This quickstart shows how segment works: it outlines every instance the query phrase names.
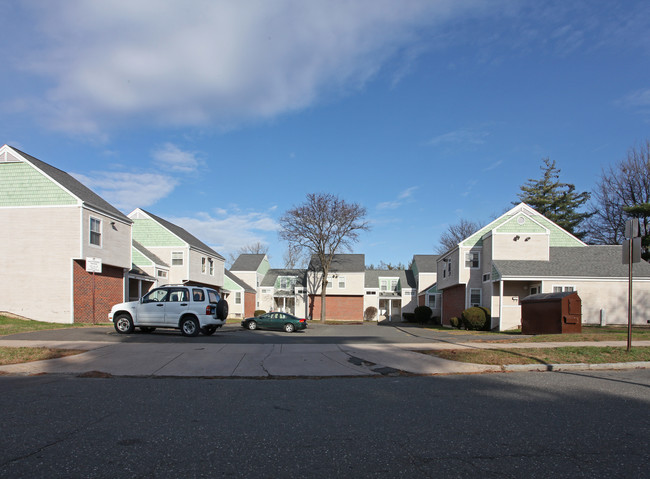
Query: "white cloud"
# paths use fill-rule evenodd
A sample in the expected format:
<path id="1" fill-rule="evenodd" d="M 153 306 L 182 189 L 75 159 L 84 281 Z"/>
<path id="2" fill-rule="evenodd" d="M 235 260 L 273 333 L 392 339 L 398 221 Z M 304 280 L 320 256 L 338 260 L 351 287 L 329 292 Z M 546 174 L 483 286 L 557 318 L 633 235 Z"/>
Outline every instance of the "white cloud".
<path id="1" fill-rule="evenodd" d="M 263 212 L 249 212 L 244 214 L 238 213 L 225 216 L 214 217 L 208 213 L 202 213 L 194 217 L 187 217 L 165 218 L 182 227 L 224 256 L 235 252 L 243 246 L 257 242 L 268 244 L 267 234 L 275 234 L 279 226 L 275 220 Z"/>
<path id="2" fill-rule="evenodd" d="M 473 129 L 459 129 L 454 131 L 448 132 L 437 136 L 429 140 L 428 144 L 433 146 L 448 145 L 480 145 L 485 143 L 486 139 L 489 135 L 489 133 L 485 131 Z"/>
<path id="3" fill-rule="evenodd" d="M 21 70 L 40 75 L 51 88 L 25 102 L 33 109 L 41 105 L 39 113 L 46 115 L 51 127 L 71 132 L 100 134 L 106 126 L 125 125 L 138 119 L 165 125 L 212 125 L 228 128 L 245 121 L 267 118 L 309 106 L 325 95 L 344 93 L 361 87 L 390 59 L 407 49 L 411 56 L 421 55 L 423 42 L 417 42 L 421 27 L 440 24 L 463 13 L 476 11 L 482 3 L 475 0 L 415 0 L 398 4 L 391 0 L 366 0 L 333 2 L 305 2 L 301 0 L 254 0 L 243 2 L 204 0 L 185 1 L 121 0 L 98 2 L 79 0 L 26 3 L 28 17 L 24 23 L 35 27 L 24 33 L 29 42 L 16 42 L 17 50 L 24 46 L 27 50 L 18 54 Z"/>
<path id="4" fill-rule="evenodd" d="M 175 179 L 166 175 L 147 173 L 109 172 L 94 172 L 89 175 L 71 173 L 71 175 L 111 204 L 121 210 L 128 213 L 137 207 L 147 207 L 170 194 L 177 184 Z"/>
<path id="5" fill-rule="evenodd" d="M 180 150 L 178 147 L 170 143 L 165 143 L 165 144 L 153 152 L 152 155 L 153 159 L 162 166 L 171 171 L 186 173 L 190 173 L 196 171 L 199 165 L 199 163 L 194 152 L 188 152 Z"/>
<path id="6" fill-rule="evenodd" d="M 380 210 L 389 209 L 396 209 L 404 204 L 404 203 L 409 202 L 412 200 L 413 193 L 420 187 L 414 185 L 399 193 L 396 200 L 379 203 L 376 208 Z"/>
<path id="7" fill-rule="evenodd" d="M 484 171 L 484 172 L 493 170 L 497 168 L 503 164 L 503 160 L 499 160 L 495 162 L 484 168 L 482 171 Z"/>

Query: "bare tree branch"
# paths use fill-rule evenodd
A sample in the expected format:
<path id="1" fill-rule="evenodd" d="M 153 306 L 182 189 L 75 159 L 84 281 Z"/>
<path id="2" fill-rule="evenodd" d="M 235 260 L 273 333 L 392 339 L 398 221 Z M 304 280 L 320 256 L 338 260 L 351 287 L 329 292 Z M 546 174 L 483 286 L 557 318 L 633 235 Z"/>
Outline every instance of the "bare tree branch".
<path id="1" fill-rule="evenodd" d="M 281 228 L 279 234 L 280 238 L 288 243 L 290 250 L 309 253 L 317 256 L 320 264 L 321 282 L 321 321 L 326 319 L 326 297 L 327 277 L 334 255 L 342 250 L 351 250 L 353 244 L 357 242 L 361 232 L 370 230 L 369 224 L 365 219 L 367 212 L 365 208 L 355 203 L 348 203 L 335 195 L 323 193 L 316 194 L 309 193 L 304 203 L 289 210 L 279 220 Z"/>

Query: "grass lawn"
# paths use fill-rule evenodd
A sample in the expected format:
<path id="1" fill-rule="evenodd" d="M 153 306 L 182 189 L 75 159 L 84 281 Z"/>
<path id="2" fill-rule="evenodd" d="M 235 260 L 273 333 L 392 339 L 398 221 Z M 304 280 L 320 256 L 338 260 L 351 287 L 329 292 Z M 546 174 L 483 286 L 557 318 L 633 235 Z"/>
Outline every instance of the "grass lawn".
<path id="1" fill-rule="evenodd" d="M 582 326 L 582 333 L 570 334 L 560 334 L 538 335 L 521 337 L 521 331 L 513 332 L 505 332 L 500 334 L 508 334 L 512 336 L 512 339 L 498 340 L 494 340 L 494 342 L 552 342 L 587 341 L 610 341 L 615 340 L 622 341 L 626 341 L 628 332 L 626 326 Z M 650 328 L 643 326 L 639 327 L 637 326 L 632 328 L 632 341 L 637 340 L 650 340 Z"/>
<path id="2" fill-rule="evenodd" d="M 112 323 L 90 324 L 79 324 L 81 323 L 70 324 L 50 323 L 31 320 L 27 320 L 16 318 L 12 318 L 0 315 L 0 336 L 28 332 L 43 330 L 47 330 L 82 327 L 105 326 L 112 325 Z"/>
<path id="3" fill-rule="evenodd" d="M 63 349 L 45 348 L 22 347 L 0 347 L 0 365 L 16 364 L 34 361 L 52 359 L 79 354 L 87 351 L 84 350 Z"/>
<path id="4" fill-rule="evenodd" d="M 463 336 L 463 335 L 484 336 L 480 341 L 487 342 L 504 343 L 527 342 L 564 342 L 587 341 L 627 341 L 627 326 L 582 326 L 582 332 L 578 334 L 552 334 L 544 335 L 522 336 L 521 330 L 514 330 L 499 332 L 475 331 L 459 330 L 437 325 L 435 326 L 424 326 L 428 329 L 438 330 L 448 334 Z M 650 327 L 644 326 L 634 326 L 632 330 L 632 341 L 637 340 L 650 340 Z M 500 338 L 492 338 L 497 335 L 501 336 L 506 335 L 510 337 L 506 339 Z"/>
<path id="5" fill-rule="evenodd" d="M 593 364 L 650 361 L 650 347 L 633 347 L 629 354 L 624 347 L 604 347 L 591 346 L 585 347 L 536 348 L 500 349 L 489 349 L 485 350 L 471 349 L 420 351 L 426 354 L 434 355 L 440 358 L 469 363 L 495 365 L 526 364 L 559 364 L 582 363 Z"/>
<path id="6" fill-rule="evenodd" d="M 50 359 L 78 354 L 85 352 L 84 350 L 57 349 L 49 348 L 14 347 L 0 347 L 0 365 L 16 364 L 26 362 Z M 50 323 L 16 318 L 12 318 L 0 315 L 0 336 L 43 330 L 61 329 L 75 327 L 91 327 L 97 325 L 85 324 L 66 324 Z M 102 324 L 102 326 L 110 325 L 113 323 Z"/>

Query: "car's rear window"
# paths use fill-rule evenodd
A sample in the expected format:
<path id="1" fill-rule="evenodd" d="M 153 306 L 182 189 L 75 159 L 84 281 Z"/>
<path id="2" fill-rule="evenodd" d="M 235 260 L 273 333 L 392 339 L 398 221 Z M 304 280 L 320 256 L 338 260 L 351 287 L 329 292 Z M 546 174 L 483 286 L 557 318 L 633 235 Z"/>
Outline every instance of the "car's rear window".
<path id="1" fill-rule="evenodd" d="M 218 303 L 220 299 L 219 295 L 214 291 L 212 291 L 208 290 L 208 294 L 209 302 L 212 303 Z"/>

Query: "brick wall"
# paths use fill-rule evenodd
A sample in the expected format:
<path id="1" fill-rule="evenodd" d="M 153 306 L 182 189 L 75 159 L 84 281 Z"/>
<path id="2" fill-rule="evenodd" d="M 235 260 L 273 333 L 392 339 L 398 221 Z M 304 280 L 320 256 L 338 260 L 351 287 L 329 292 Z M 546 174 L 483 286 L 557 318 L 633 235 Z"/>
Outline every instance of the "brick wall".
<path id="1" fill-rule="evenodd" d="M 93 274 L 85 271 L 85 261 L 75 260 L 73 269 L 74 319 L 74 323 L 99 323 L 108 321 L 108 314 L 112 306 L 123 301 L 123 292 L 124 288 L 123 269 L 102 264 L 102 273 L 94 275 L 95 286 L 94 290 L 95 306 L 95 315 L 93 319 Z"/>
<path id="2" fill-rule="evenodd" d="M 442 321 L 443 325 L 450 325 L 450 317 L 459 317 L 465 308 L 465 285 L 461 284 L 444 290 L 442 294 L 443 307 L 442 312 Z"/>
<path id="3" fill-rule="evenodd" d="M 244 292 L 244 317 L 246 318 L 254 316 L 254 312 L 256 308 L 256 294 L 251 292 Z"/>
<path id="4" fill-rule="evenodd" d="M 359 321 L 363 320 L 363 296 L 332 296 L 328 295 L 326 298 L 326 319 L 331 320 L 352 320 Z M 319 320 L 321 311 L 321 296 L 317 296 L 311 295 L 309 301 L 309 306 L 308 313 L 312 319 Z"/>

